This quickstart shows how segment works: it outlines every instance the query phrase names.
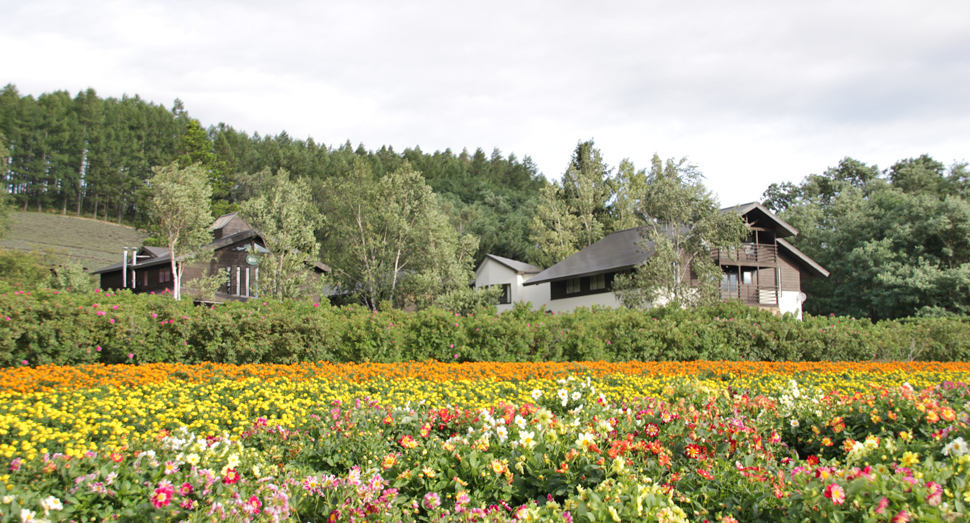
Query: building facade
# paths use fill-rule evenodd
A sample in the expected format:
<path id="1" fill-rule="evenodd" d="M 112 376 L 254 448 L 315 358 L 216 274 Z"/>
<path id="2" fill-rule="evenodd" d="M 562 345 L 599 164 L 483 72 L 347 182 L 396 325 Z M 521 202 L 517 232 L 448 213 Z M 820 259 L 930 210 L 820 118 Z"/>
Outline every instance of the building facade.
<path id="1" fill-rule="evenodd" d="M 511 302 L 526 301 L 554 312 L 565 312 L 581 306 L 588 307 L 595 305 L 614 308 L 622 306 L 614 295 L 612 284 L 616 275 L 630 272 L 653 255 L 652 242 L 643 240 L 638 229 L 629 229 L 613 233 L 541 272 L 521 274 L 511 269 L 512 264 L 528 265 L 513 260 L 497 263 L 487 257 L 477 272 L 475 286 L 508 285 Z M 746 222 L 751 232 L 749 239 L 737 249 L 713 250 L 711 254 L 724 271 L 720 295 L 723 300 L 739 300 L 748 305 L 801 317 L 802 304 L 806 297 L 801 290 L 802 278 L 828 277 L 828 272 L 784 239 L 796 236 L 799 232 L 757 202 L 744 205 L 722 209 L 722 212 L 737 212 Z M 508 267 L 506 271 L 499 270 L 496 265 Z"/>

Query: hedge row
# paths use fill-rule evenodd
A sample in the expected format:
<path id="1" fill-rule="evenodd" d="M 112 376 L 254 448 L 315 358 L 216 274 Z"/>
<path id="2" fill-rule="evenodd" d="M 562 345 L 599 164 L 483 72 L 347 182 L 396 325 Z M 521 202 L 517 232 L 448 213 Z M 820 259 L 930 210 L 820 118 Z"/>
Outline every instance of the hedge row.
<path id="1" fill-rule="evenodd" d="M 732 303 L 696 310 L 657 308 L 650 311 L 583 309 L 567 314 L 549 314 L 522 306 L 501 315 L 490 309 L 464 316 L 433 308 L 413 313 L 398 311 L 375 312 L 357 307 L 339 307 L 298 301 L 233 303 L 211 307 L 173 301 L 170 297 L 119 293 L 76 293 L 42 289 L 26 289 L 0 282 L 0 366 L 56 364 L 148 362 L 294 363 L 302 361 L 362 362 L 439 361 L 678 361 L 703 360 L 802 361 L 918 360 L 927 361 L 970 361 L 970 324 L 959 320 L 941 319 L 873 323 L 849 318 L 809 317 L 802 321 Z"/>

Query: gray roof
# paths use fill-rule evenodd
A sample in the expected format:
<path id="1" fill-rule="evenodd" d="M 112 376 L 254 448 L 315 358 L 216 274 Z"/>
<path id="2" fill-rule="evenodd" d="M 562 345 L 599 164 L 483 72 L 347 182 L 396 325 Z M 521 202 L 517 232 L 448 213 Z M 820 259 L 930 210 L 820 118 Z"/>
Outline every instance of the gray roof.
<path id="1" fill-rule="evenodd" d="M 237 216 L 237 211 L 232 213 L 225 214 L 216 219 L 210 227 L 210 230 L 217 230 L 222 228 L 226 226 L 233 218 Z"/>
<path id="2" fill-rule="evenodd" d="M 534 285 L 557 280 L 576 278 L 630 269 L 649 258 L 653 253 L 653 242 L 648 241 L 644 245 L 640 245 L 642 239 L 638 227 L 612 233 L 575 254 L 563 260 L 524 283 L 524 285 Z M 754 211 L 773 221 L 778 227 L 777 242 L 780 247 L 792 255 L 812 274 L 819 276 L 828 276 L 828 271 L 780 237 L 797 235 L 798 231 L 758 202 L 722 208 L 720 212 L 736 212 L 743 217 Z"/>
<path id="3" fill-rule="evenodd" d="M 524 283 L 524 285 L 534 285 L 560 279 L 581 277 L 628 269 L 633 267 L 649 258 L 653 253 L 653 242 L 648 242 L 643 246 L 639 245 L 642 239 L 638 228 L 633 228 L 610 234 L 575 254 L 563 260 Z"/>
<path id="4" fill-rule="evenodd" d="M 534 265 L 491 254 L 486 254 L 486 259 L 491 259 L 499 263 L 520 274 L 536 274 L 541 273 L 543 269 Z M 484 265 L 485 260 L 480 264 L 479 269 L 483 263 Z"/>

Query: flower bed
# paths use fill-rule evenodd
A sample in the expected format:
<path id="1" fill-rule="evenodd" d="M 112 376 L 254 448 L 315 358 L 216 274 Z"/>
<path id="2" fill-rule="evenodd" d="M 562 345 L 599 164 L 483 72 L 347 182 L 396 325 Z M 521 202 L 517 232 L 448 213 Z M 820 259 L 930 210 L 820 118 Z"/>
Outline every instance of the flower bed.
<path id="1" fill-rule="evenodd" d="M 387 366 L 141 366 L 17 369 L 0 373 L 0 452 L 10 463 L 0 482 L 0 515 L 4 520 L 99 521 L 116 516 L 132 520 L 341 521 L 736 521 L 958 521 L 967 519 L 970 424 L 970 371 L 960 365 L 803 366 L 787 364 L 705 364 L 465 365 L 428 363 Z M 70 386 L 73 373 L 112 376 L 111 384 Z"/>

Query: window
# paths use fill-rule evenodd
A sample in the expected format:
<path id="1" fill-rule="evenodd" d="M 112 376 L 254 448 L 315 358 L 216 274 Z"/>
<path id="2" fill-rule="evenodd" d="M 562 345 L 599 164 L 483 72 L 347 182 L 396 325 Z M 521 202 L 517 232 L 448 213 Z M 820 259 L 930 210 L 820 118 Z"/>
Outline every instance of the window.
<path id="1" fill-rule="evenodd" d="M 722 292 L 727 293 L 737 293 L 739 289 L 738 286 L 738 274 L 734 273 L 725 273 L 722 278 Z"/>
<path id="2" fill-rule="evenodd" d="M 606 279 L 605 274 L 601 274 L 590 277 L 590 291 L 602 290 L 606 288 Z"/>
<path id="3" fill-rule="evenodd" d="M 171 281 L 172 277 L 172 273 L 170 268 L 159 269 L 159 283 L 166 283 Z"/>
<path id="4" fill-rule="evenodd" d="M 753 283 L 753 275 L 754 275 L 753 271 L 743 271 L 742 274 L 742 280 L 743 284 L 749 285 Z"/>
<path id="5" fill-rule="evenodd" d="M 502 295 L 500 295 L 498 304 L 511 304 L 511 284 L 503 284 L 501 286 L 503 291 Z"/>
<path id="6" fill-rule="evenodd" d="M 578 294 L 581 290 L 581 281 L 578 277 L 573 279 L 567 280 L 566 289 L 566 294 Z"/>

